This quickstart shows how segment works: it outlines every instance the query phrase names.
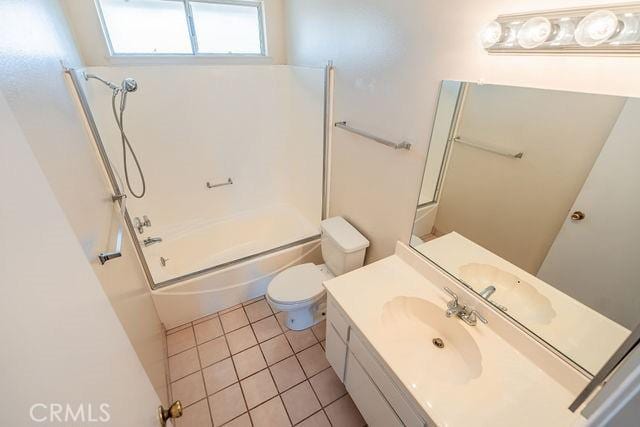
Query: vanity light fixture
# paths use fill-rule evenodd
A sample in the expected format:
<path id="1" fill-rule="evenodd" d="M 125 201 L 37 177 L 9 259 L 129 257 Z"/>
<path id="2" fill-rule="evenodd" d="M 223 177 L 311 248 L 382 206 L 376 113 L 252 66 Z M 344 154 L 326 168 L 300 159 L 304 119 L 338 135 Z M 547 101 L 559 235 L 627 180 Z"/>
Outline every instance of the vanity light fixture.
<path id="1" fill-rule="evenodd" d="M 480 34 L 481 44 L 489 53 L 555 53 L 578 54 L 617 54 L 621 55 L 640 54 L 640 3 L 628 3 L 628 4 L 599 7 L 568 9 L 509 15 L 502 15 L 487 25 Z"/>

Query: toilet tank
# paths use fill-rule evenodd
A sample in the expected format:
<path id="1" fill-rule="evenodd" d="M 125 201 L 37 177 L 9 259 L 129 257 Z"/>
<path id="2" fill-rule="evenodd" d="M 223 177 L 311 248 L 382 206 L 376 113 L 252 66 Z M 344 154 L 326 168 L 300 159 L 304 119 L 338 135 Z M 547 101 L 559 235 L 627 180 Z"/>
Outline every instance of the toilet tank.
<path id="1" fill-rule="evenodd" d="M 348 272 L 363 266 L 366 249 L 370 243 L 365 237 L 342 217 L 332 217 L 321 222 L 321 244 L 322 254 L 324 261 L 333 274 L 337 276 Z"/>

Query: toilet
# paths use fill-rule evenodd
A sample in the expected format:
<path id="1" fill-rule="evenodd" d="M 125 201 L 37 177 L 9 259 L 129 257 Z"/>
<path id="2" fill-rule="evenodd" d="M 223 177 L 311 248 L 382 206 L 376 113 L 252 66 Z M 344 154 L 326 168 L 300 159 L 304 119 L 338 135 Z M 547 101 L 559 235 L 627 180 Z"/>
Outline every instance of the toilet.
<path id="1" fill-rule="evenodd" d="M 321 222 L 321 246 L 322 256 L 325 264 L 319 265 L 308 263 L 291 267 L 276 275 L 268 286 L 266 297 L 269 304 L 275 309 L 285 313 L 285 323 L 288 328 L 294 330 L 306 329 L 323 320 L 326 314 L 326 293 L 323 282 L 363 266 L 366 249 L 369 245 L 369 241 L 342 217 L 332 217 Z"/>

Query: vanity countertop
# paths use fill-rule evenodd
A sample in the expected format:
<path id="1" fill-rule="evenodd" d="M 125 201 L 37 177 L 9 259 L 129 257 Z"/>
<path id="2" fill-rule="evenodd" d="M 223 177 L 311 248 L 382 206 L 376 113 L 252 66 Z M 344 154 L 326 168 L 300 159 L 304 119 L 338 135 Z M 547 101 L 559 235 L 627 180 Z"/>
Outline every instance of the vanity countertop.
<path id="1" fill-rule="evenodd" d="M 536 291 L 550 302 L 554 314 L 547 322 L 538 322 L 527 319 L 523 312 L 531 311 L 531 304 L 519 307 L 509 304 L 509 315 L 519 320 L 528 328 L 548 342 L 555 344 L 560 351 L 592 373 L 596 373 L 628 336 L 630 331 L 580 302 L 495 254 L 455 232 L 451 233 L 418 246 L 417 250 L 457 277 L 461 276 L 461 267 L 475 263 L 495 266 L 520 278 L 531 285 Z M 501 304 L 502 291 L 498 291 L 491 299 Z M 477 290 L 485 286 L 481 285 Z"/>
<path id="2" fill-rule="evenodd" d="M 407 393 L 426 418 L 432 420 L 440 426 L 554 426 L 565 427 L 583 425 L 585 419 L 567 409 L 575 396 L 494 332 L 489 325 L 468 326 L 458 319 L 445 317 L 446 303 L 451 298 L 398 256 L 394 255 L 324 283 L 327 290 L 360 333 L 375 350 L 378 358 L 406 389 Z M 420 344 L 406 340 L 402 341 L 388 333 L 388 321 L 383 321 L 384 306 L 399 297 L 411 297 L 428 301 L 442 308 L 442 317 L 448 322 L 460 322 L 476 343 L 479 350 L 481 371 L 468 380 L 461 380 L 447 376 L 454 365 L 447 366 L 448 358 L 438 357 L 437 362 L 428 356 L 433 353 L 421 351 Z M 432 341 L 426 335 L 424 341 Z"/>

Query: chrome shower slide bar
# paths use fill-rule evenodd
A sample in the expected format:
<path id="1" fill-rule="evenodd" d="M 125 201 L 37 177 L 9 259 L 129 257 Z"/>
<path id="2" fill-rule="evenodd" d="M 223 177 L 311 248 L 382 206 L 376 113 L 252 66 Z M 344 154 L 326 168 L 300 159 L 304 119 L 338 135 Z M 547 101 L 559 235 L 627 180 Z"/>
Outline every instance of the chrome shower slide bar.
<path id="1" fill-rule="evenodd" d="M 392 148 L 396 149 L 400 149 L 411 150 L 411 144 L 407 142 L 396 143 L 376 136 L 364 131 L 353 128 L 349 126 L 346 121 L 335 123 L 335 127 L 337 127 L 347 131 L 361 136 L 372 140 Z"/>
<path id="2" fill-rule="evenodd" d="M 510 158 L 522 159 L 524 155 L 524 152 L 512 153 L 507 152 L 481 144 L 469 141 L 460 137 L 454 137 L 452 141 L 459 143 L 478 149 L 495 154 Z"/>

